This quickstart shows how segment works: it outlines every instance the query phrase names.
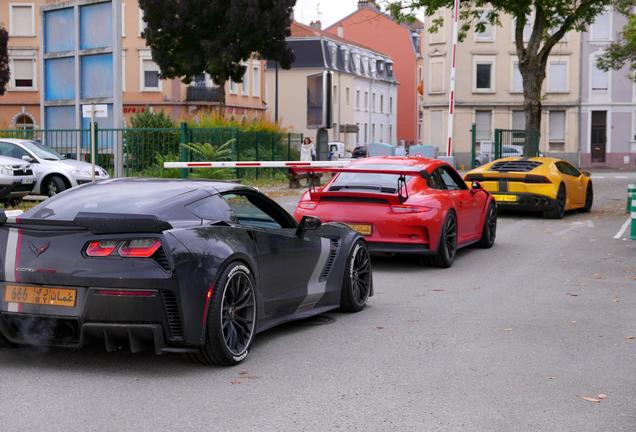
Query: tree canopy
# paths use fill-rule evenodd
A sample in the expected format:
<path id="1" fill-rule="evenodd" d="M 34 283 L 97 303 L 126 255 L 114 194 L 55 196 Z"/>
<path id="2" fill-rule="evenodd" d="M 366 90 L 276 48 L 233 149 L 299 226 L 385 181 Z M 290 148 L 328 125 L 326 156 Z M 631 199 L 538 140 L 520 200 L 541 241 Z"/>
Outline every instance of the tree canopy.
<path id="1" fill-rule="evenodd" d="M 627 64 L 630 70 L 632 79 L 636 81 L 636 15 L 630 15 L 626 24 L 621 34 L 621 38 L 609 45 L 605 52 L 598 58 L 598 67 L 606 71 L 612 69 L 617 70 L 621 69 Z"/>
<path id="2" fill-rule="evenodd" d="M 0 96 L 4 95 L 7 85 L 10 79 L 9 59 L 8 54 L 8 33 L 5 28 L 0 27 Z"/>
<path id="3" fill-rule="evenodd" d="M 635 0 L 461 0 L 460 13 L 460 39 L 471 28 L 482 32 L 487 24 L 498 25 L 503 14 L 513 17 L 515 44 L 524 91 L 524 108 L 526 112 L 526 130 L 540 130 L 541 120 L 541 89 L 546 76 L 546 68 L 549 56 L 555 45 L 560 42 L 568 31 L 585 31 L 595 18 L 610 6 L 624 10 L 636 4 Z M 416 12 L 423 9 L 426 16 L 431 17 L 432 24 L 429 28 L 429 32 L 436 32 L 443 21 L 435 16 L 440 9 L 453 9 L 454 0 L 397 0 L 389 3 L 388 9 L 393 16 L 401 20 L 412 20 Z M 525 30 L 528 24 L 531 34 Z"/>
<path id="4" fill-rule="evenodd" d="M 278 61 L 282 68 L 289 68 L 294 58 L 291 50 L 287 47 L 285 39 L 290 34 L 289 30 L 295 0 L 138 0 L 147 26 L 143 34 L 151 50 L 153 59 L 160 66 L 162 78 L 179 78 L 187 84 L 195 76 L 205 72 L 221 87 L 222 103 L 224 99 L 223 85 L 228 78 L 240 83 L 246 68 L 241 63 L 255 53 L 268 59 Z"/>

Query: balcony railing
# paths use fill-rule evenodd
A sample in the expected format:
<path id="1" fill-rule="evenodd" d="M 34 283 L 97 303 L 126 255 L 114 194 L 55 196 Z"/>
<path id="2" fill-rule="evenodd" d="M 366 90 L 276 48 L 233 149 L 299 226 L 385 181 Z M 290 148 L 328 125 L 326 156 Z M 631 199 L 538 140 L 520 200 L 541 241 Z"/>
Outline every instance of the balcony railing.
<path id="1" fill-rule="evenodd" d="M 186 100 L 192 102 L 220 102 L 220 92 L 218 87 L 200 86 L 188 86 L 187 91 Z"/>

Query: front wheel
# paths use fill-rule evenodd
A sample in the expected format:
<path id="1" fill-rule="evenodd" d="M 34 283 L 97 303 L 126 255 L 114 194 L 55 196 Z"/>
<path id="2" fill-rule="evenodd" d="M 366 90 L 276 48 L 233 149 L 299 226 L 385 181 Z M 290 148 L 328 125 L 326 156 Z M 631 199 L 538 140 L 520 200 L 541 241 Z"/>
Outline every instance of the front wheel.
<path id="1" fill-rule="evenodd" d="M 586 194 L 585 204 L 582 210 L 582 211 L 587 213 L 591 211 L 593 204 L 593 197 L 594 199 L 593 192 L 593 187 L 591 182 L 590 182 L 587 187 Z"/>
<path id="2" fill-rule="evenodd" d="M 490 248 L 494 245 L 496 237 L 497 223 L 497 209 L 495 201 L 491 201 L 488 207 L 482 230 L 482 235 L 478 244 L 482 248 L 486 249 Z"/>
<path id="3" fill-rule="evenodd" d="M 193 359 L 207 365 L 231 366 L 239 363 L 247 356 L 254 334 L 256 323 L 256 307 L 255 284 L 251 271 L 243 264 L 239 262 L 232 262 L 223 272 L 210 301 L 205 330 L 204 344 L 197 353 L 191 355 Z"/>
<path id="4" fill-rule="evenodd" d="M 65 182 L 60 176 L 55 175 L 47 179 L 46 184 L 46 194 L 50 197 L 52 197 L 59 193 L 63 192 L 67 188 Z"/>
<path id="5" fill-rule="evenodd" d="M 344 311 L 351 312 L 358 312 L 364 309 L 372 288 L 372 276 L 370 256 L 366 243 L 359 239 L 354 245 L 347 259 L 343 280 L 340 306 Z"/>

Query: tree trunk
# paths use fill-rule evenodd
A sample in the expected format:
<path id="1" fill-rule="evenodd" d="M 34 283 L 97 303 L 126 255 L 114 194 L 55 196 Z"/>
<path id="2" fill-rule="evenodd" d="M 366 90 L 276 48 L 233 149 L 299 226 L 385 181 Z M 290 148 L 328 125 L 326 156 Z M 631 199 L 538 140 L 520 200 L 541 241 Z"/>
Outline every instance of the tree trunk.
<path id="1" fill-rule="evenodd" d="M 225 112 L 226 96 L 226 92 L 225 87 L 227 83 L 226 77 L 222 77 L 219 81 L 220 81 L 219 88 L 219 115 L 221 119 L 225 119 Z"/>
<path id="2" fill-rule="evenodd" d="M 525 122 L 526 138 L 527 144 L 538 147 L 536 148 L 526 148 L 525 152 L 529 154 L 538 152 L 541 129 L 542 98 L 541 91 L 546 74 L 546 65 L 541 62 L 532 62 L 535 64 L 530 64 L 522 65 L 520 61 L 519 66 L 523 81 L 524 93 L 524 109 L 526 116 Z"/>

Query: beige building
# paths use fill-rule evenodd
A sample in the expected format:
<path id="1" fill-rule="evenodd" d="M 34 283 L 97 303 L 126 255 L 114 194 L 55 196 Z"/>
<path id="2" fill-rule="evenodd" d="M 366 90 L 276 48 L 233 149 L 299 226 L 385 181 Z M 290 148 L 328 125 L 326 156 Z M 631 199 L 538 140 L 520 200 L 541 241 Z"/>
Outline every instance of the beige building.
<path id="1" fill-rule="evenodd" d="M 175 119 L 215 109 L 219 102 L 218 87 L 206 76 L 199 76 L 189 87 L 178 80 L 160 80 L 158 67 L 152 60 L 150 51 L 141 35 L 144 29 L 144 24 L 137 0 L 122 0 L 122 71 L 123 113 L 125 119 L 149 107 L 155 110 L 164 110 Z M 9 46 L 10 66 L 12 77 L 5 95 L 0 97 L 0 128 L 8 127 L 33 128 L 41 127 L 40 93 L 42 86 L 41 43 L 40 36 L 41 6 L 63 1 L 47 0 L 7 0 L 0 2 L 0 24 L 9 31 Z M 255 58 L 247 60 L 246 77 L 242 83 L 226 83 L 226 115 L 237 119 L 261 117 L 266 109 L 264 97 L 264 61 Z"/>
<path id="2" fill-rule="evenodd" d="M 482 143 L 494 142 L 494 129 L 525 129 L 525 115 L 523 111 L 523 92 L 521 76 L 518 70 L 514 36 L 514 19 L 506 16 L 501 16 L 501 26 L 487 25 L 485 32 L 477 33 L 471 30 L 463 42 L 459 44 L 457 54 L 456 107 L 454 126 L 454 151 L 458 164 L 467 167 L 471 164 L 471 128 L 474 123 L 477 129 L 478 154 Z M 571 31 L 553 50 L 547 68 L 543 91 L 543 107 L 540 149 L 543 153 L 563 156 L 578 164 L 578 135 L 580 60 L 580 34 Z M 444 19 L 444 24 L 437 33 L 426 33 L 424 45 L 424 127 L 422 143 L 439 147 L 441 153 L 445 152 L 449 90 L 452 31 L 452 16 L 450 11 L 440 12 Z M 439 15 L 428 18 L 425 24 L 427 29 Z M 524 33 L 528 38 L 532 27 L 529 23 Z"/>

